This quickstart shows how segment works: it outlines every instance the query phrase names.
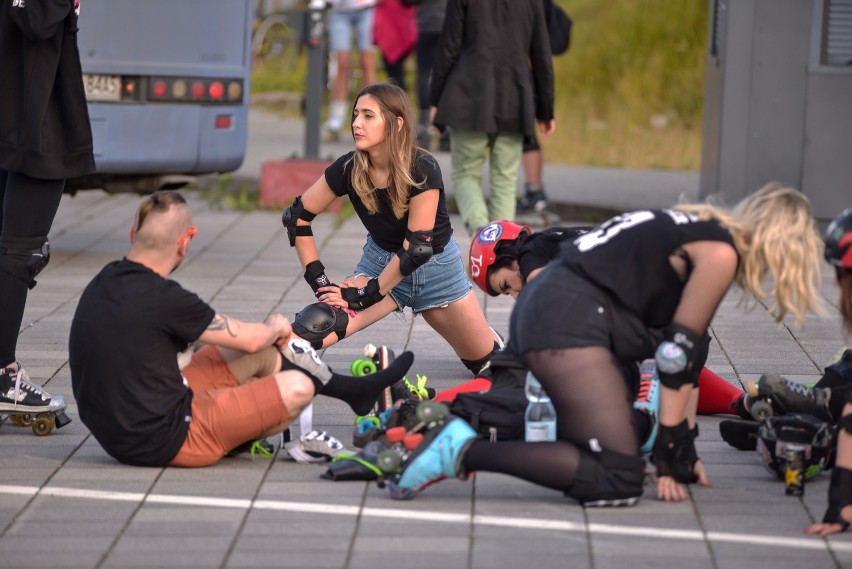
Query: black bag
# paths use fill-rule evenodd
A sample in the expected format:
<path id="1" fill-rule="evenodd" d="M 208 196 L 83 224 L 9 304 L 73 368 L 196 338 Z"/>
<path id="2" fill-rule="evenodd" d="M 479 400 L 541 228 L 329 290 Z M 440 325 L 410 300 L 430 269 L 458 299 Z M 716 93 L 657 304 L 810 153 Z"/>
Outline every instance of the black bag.
<path id="1" fill-rule="evenodd" d="M 527 371 L 524 365 L 516 360 L 505 349 L 495 353 L 491 360 L 489 369 L 492 381 L 492 389 L 483 393 L 460 393 L 449 406 L 452 413 L 467 421 L 478 434 L 491 440 L 524 440 L 524 416 L 528 402 L 524 393 L 524 387 Z"/>
<path id="2" fill-rule="evenodd" d="M 568 51 L 570 46 L 571 32 L 573 22 L 567 14 L 555 1 L 551 1 L 549 12 L 547 15 L 548 29 L 550 38 L 552 55 L 561 55 Z"/>

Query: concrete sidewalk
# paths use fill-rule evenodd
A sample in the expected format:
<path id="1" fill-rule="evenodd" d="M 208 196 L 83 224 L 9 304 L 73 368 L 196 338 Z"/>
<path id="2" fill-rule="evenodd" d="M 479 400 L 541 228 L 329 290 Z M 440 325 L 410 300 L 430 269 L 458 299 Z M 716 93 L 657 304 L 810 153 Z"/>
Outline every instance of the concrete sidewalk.
<path id="1" fill-rule="evenodd" d="M 280 454 L 273 459 L 226 458 L 214 467 L 196 470 L 126 467 L 109 458 L 79 420 L 71 392 L 66 338 L 81 289 L 104 264 L 127 253 L 127 231 L 138 203 L 136 196 L 107 196 L 97 191 L 64 198 L 51 236 L 53 258 L 29 298 L 17 354 L 35 380 L 67 398 L 72 424 L 45 438 L 6 423 L 0 429 L 3 480 L 0 486 L 0 568 L 112 567 L 320 567 L 360 569 L 565 567 L 622 569 L 626 567 L 814 569 L 852 567 L 852 533 L 825 540 L 802 535 L 801 528 L 824 515 L 828 477 L 825 473 L 807 484 L 803 498 L 784 496 L 783 484 L 765 471 L 755 453 L 735 451 L 719 439 L 719 417 L 701 417 L 698 449 L 715 487 L 690 487 L 690 500 L 676 505 L 658 502 L 650 485 L 641 504 L 629 509 L 585 509 L 554 491 L 500 475 L 479 472 L 471 481 L 443 481 L 410 502 L 395 502 L 373 483 L 321 480 L 325 466 L 291 463 Z M 277 310 L 290 317 L 313 299 L 281 227 L 279 212 L 216 211 L 192 192 L 187 192 L 200 231 L 175 279 L 223 313 L 242 319 L 260 319 Z M 745 313 L 734 292 L 722 305 L 712 325 L 713 342 L 708 367 L 738 387 L 770 370 L 801 381 L 815 381 L 842 345 L 836 290 L 827 277 L 823 293 L 830 304 L 828 319 L 810 318 L 805 329 L 776 325 L 763 308 Z M 324 357 L 336 370 L 345 370 L 368 342 L 416 353 L 412 372 L 428 375 L 430 385 L 440 389 L 460 383 L 468 374 L 450 348 L 422 320 L 407 315 L 389 318 L 325 351 Z M 313 224 L 324 262 L 333 280 L 349 273 L 360 253 L 366 232 L 354 216 L 339 226 L 326 214 Z M 314 424 L 350 444 L 354 416 L 344 404 L 320 397 L 314 404 Z M 478 295 L 491 325 L 505 335 L 513 301 Z M 611 192 L 647 187 L 627 172 L 601 172 L 599 179 L 622 180 Z M 662 196 L 648 193 L 644 204 L 655 205 Z M 459 230 L 459 245 L 466 251 L 470 240 Z M 244 169 L 260 161 L 253 151 Z M 276 157 L 288 156 L 282 142 Z"/>

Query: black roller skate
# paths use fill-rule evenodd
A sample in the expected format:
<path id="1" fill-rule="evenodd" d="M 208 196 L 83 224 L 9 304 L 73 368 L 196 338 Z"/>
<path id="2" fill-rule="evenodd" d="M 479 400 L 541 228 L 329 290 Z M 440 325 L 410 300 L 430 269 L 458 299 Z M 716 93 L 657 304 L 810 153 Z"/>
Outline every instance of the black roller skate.
<path id="1" fill-rule="evenodd" d="M 810 387 L 804 384 L 793 381 L 775 374 L 764 374 L 755 382 L 750 383 L 743 404 L 749 411 L 754 420 L 761 421 L 768 417 L 778 414 L 798 413 L 812 415 L 822 420 L 833 423 L 833 419 L 828 405 L 832 391 L 828 388 Z"/>
<path id="2" fill-rule="evenodd" d="M 449 413 L 447 407 L 439 403 L 426 401 L 420 403 L 417 408 L 418 423 L 407 431 L 403 426 L 388 430 L 387 437 L 390 447 L 377 455 L 376 464 L 383 473 L 378 482 L 380 487 L 389 486 L 392 499 L 410 500 L 428 486 L 449 477 L 465 479 L 467 475 L 461 464 L 463 454 L 476 437 L 476 432 L 463 420 Z"/>
<path id="3" fill-rule="evenodd" d="M 35 384 L 31 382 L 18 361 L 0 370 L 0 425 L 7 417 L 13 425 L 32 428 L 34 435 L 45 436 L 51 433 L 54 428 L 61 428 L 72 421 L 65 413 L 66 405 L 63 397 L 58 395 L 52 396 Z"/>

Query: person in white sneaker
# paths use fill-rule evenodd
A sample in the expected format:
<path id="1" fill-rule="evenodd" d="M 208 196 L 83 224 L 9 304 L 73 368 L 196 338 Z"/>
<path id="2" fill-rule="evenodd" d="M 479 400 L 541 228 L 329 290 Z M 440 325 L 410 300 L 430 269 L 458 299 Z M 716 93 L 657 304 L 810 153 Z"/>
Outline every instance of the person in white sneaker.
<path id="1" fill-rule="evenodd" d="M 381 390 L 401 378 L 414 359 L 408 352 L 394 368 L 356 381 L 332 373 L 305 341 L 293 336 L 288 318 L 274 313 L 264 322 L 243 322 L 218 313 L 198 297 L 167 277 L 183 263 L 198 228 L 193 226 L 189 207 L 179 192 L 156 192 L 141 203 L 131 229 L 131 248 L 126 258 L 109 263 L 84 289 L 72 322 L 69 345 L 72 384 L 81 419 L 111 457 L 131 465 L 196 467 L 211 465 L 245 442 L 283 431 L 318 393 L 347 401 L 356 413 L 366 413 Z M 192 348 L 197 340 L 207 345 L 193 354 Z"/>

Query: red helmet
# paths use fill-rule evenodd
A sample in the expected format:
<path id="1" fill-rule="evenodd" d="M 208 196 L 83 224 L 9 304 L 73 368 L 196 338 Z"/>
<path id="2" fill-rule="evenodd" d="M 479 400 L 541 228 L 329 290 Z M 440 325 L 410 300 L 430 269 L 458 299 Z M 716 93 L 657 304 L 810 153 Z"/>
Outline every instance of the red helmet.
<path id="1" fill-rule="evenodd" d="M 852 270 L 852 208 L 845 210 L 836 218 L 831 223 L 827 229 L 825 237 L 825 259 L 838 270 L 843 269 Z"/>
<path id="2" fill-rule="evenodd" d="M 488 271 L 497 259 L 496 247 L 502 241 L 513 241 L 522 235 L 529 235 L 533 232 L 529 226 L 521 225 L 511 221 L 494 221 L 484 226 L 474 235 L 471 245 L 469 256 L 470 272 L 475 283 L 484 291 L 493 296 L 499 296 L 497 292 L 493 291 L 488 284 Z"/>

